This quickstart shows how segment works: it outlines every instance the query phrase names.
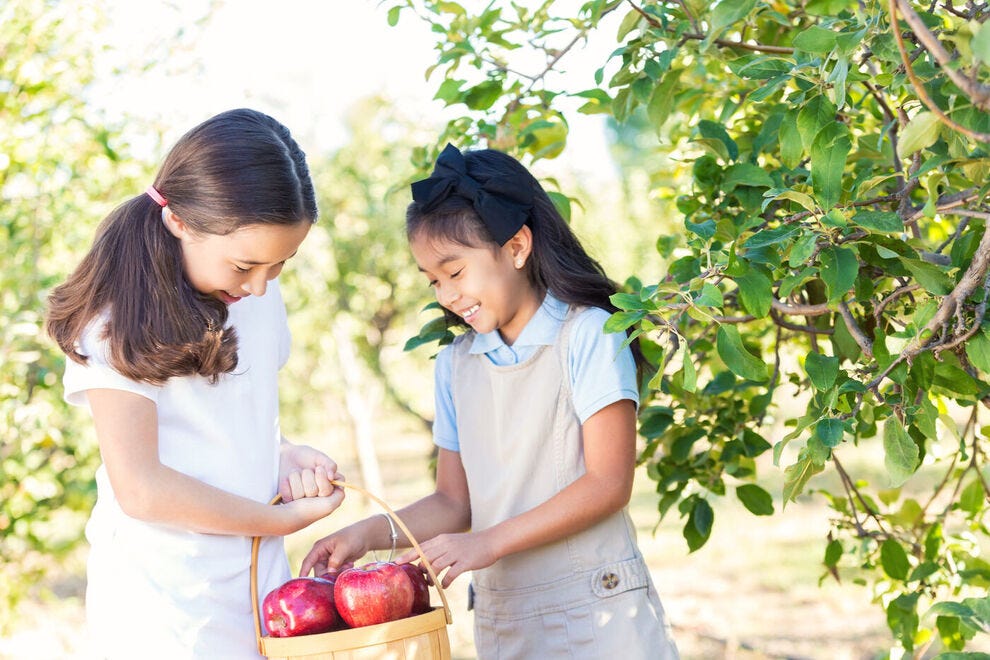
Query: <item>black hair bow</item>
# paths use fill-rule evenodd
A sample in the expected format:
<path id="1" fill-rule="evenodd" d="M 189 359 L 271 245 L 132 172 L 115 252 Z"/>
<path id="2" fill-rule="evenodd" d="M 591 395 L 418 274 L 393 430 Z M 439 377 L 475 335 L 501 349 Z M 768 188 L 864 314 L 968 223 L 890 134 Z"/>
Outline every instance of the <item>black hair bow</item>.
<path id="1" fill-rule="evenodd" d="M 432 175 L 428 178 L 411 184 L 413 200 L 420 204 L 422 212 L 430 212 L 451 196 L 457 195 L 471 201 L 475 210 L 498 244 L 503 245 L 527 222 L 533 202 L 533 193 L 530 181 L 517 173 L 509 173 L 490 177 L 482 183 L 468 175 L 464 155 L 455 147 L 448 143 L 438 158 Z"/>

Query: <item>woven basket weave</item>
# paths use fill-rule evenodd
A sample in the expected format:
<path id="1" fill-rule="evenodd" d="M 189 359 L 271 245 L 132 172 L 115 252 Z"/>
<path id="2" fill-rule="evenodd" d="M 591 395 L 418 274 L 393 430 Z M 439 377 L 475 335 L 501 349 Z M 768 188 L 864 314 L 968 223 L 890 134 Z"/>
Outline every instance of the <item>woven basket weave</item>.
<path id="1" fill-rule="evenodd" d="M 385 502 L 360 487 L 344 482 L 333 482 L 334 485 L 357 490 L 381 506 L 402 530 L 418 552 L 443 605 L 423 614 L 380 624 L 319 634 L 280 638 L 263 635 L 259 605 L 258 580 L 258 558 L 261 536 L 253 539 L 250 574 L 252 611 L 259 651 L 265 657 L 275 660 L 451 660 L 450 646 L 446 628 L 452 621 L 447 598 L 440 581 L 427 561 L 418 543 L 403 522 Z M 277 496 L 271 503 L 276 504 L 281 500 Z"/>

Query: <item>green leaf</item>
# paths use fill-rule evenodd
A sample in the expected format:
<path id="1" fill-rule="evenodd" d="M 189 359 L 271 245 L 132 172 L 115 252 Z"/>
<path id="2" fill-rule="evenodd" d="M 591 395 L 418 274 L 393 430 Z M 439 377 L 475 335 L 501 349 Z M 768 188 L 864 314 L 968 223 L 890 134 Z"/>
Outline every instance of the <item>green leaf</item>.
<path id="1" fill-rule="evenodd" d="M 827 356 L 817 352 L 810 352 L 805 359 L 805 369 L 812 383 L 817 390 L 822 391 L 830 389 L 834 384 L 839 372 L 839 360 L 837 357 Z"/>
<path id="2" fill-rule="evenodd" d="M 738 156 L 738 146 L 728 133 L 725 127 L 720 123 L 708 120 L 700 120 L 697 126 L 700 135 L 705 138 L 716 140 L 722 143 L 728 156 L 729 160 L 735 160 Z M 729 168 L 725 171 L 727 172 L 732 169 Z M 757 169 L 761 169 L 755 166 L 752 166 Z M 772 182 L 767 186 L 772 185 Z"/>
<path id="3" fill-rule="evenodd" d="M 722 0 L 710 13 L 708 36 L 705 41 L 706 46 L 721 34 L 725 29 L 744 18 L 750 13 L 756 4 L 756 0 Z"/>
<path id="4" fill-rule="evenodd" d="M 858 274 L 859 264 L 858 259 L 851 249 L 840 247 L 830 246 L 823 249 L 819 255 L 820 275 L 827 288 L 829 302 L 835 302 L 842 298 L 854 285 Z"/>
<path id="5" fill-rule="evenodd" d="M 635 28 L 642 18 L 641 14 L 634 10 L 629 10 L 620 24 L 616 37 L 616 41 L 620 42 Z"/>
<path id="6" fill-rule="evenodd" d="M 687 344 L 683 344 L 681 349 L 682 357 L 682 378 L 681 385 L 684 390 L 692 393 L 697 390 L 697 371 L 693 362 L 690 351 L 687 350 Z"/>
<path id="7" fill-rule="evenodd" d="M 852 221 L 859 226 L 878 232 L 885 233 L 900 233 L 904 231 L 904 226 L 903 222 L 898 214 L 894 212 L 874 211 L 859 211 L 852 217 Z"/>
<path id="8" fill-rule="evenodd" d="M 982 481 L 978 478 L 974 478 L 970 482 L 963 490 L 959 497 L 958 504 L 959 509 L 971 514 L 975 515 L 981 512 L 986 506 L 986 494 L 983 488 Z"/>
<path id="9" fill-rule="evenodd" d="M 642 310 L 637 311 L 625 311 L 615 312 L 606 322 L 604 326 L 603 331 L 607 333 L 622 332 L 644 318 L 647 313 Z"/>
<path id="10" fill-rule="evenodd" d="M 779 199 L 788 199 L 797 203 L 810 212 L 815 213 L 818 207 L 813 198 L 805 193 L 799 191 L 784 189 L 772 189 L 764 193 L 764 208 L 771 201 Z"/>
<path id="11" fill-rule="evenodd" d="M 721 291 L 714 285 L 708 282 L 705 282 L 699 295 L 695 298 L 694 303 L 699 306 L 721 308 L 723 305 L 723 297 Z"/>
<path id="12" fill-rule="evenodd" d="M 933 112 L 921 111 L 910 119 L 908 123 L 900 133 L 898 144 L 898 155 L 902 158 L 907 158 L 920 149 L 928 148 L 936 142 L 939 137 L 941 126 L 939 118 Z"/>
<path id="13" fill-rule="evenodd" d="M 955 281 L 943 271 L 933 264 L 899 256 L 899 260 L 925 290 L 936 295 L 945 295 L 951 292 L 955 286 Z"/>
<path id="14" fill-rule="evenodd" d="M 784 476 L 784 480 L 783 495 L 784 501 L 796 501 L 796 498 L 800 495 L 810 478 L 824 469 L 823 466 L 817 465 L 810 455 L 805 455 L 795 463 L 785 469 Z"/>
<path id="15" fill-rule="evenodd" d="M 840 541 L 833 539 L 827 545 L 824 557 L 824 565 L 831 567 L 836 567 L 843 553 L 843 548 Z"/>
<path id="16" fill-rule="evenodd" d="M 815 428 L 815 436 L 827 447 L 834 448 L 840 444 L 845 430 L 845 426 L 841 419 L 829 417 L 825 417 L 817 422 Z"/>
<path id="17" fill-rule="evenodd" d="M 779 136 L 781 160 L 784 165 L 789 168 L 793 168 L 797 167 L 801 160 L 804 152 L 804 149 L 798 127 L 797 118 L 798 114 L 797 111 L 792 109 L 785 114 L 780 126 L 780 132 Z"/>
<path id="18" fill-rule="evenodd" d="M 558 212 L 565 221 L 570 222 L 571 216 L 571 200 L 567 195 L 554 191 L 548 191 L 547 193 Z"/>
<path id="19" fill-rule="evenodd" d="M 682 73 L 683 69 L 676 69 L 667 72 L 664 76 L 662 82 L 655 87 L 647 106 L 647 115 L 655 130 L 659 133 L 666 122 L 674 106 L 679 79 Z"/>
<path id="20" fill-rule="evenodd" d="M 980 61 L 985 65 L 990 64 L 990 28 L 987 27 L 987 22 L 978 25 L 974 30 L 974 35 L 970 43 L 974 58 Z"/>
<path id="21" fill-rule="evenodd" d="M 829 209 L 837 203 L 841 196 L 843 175 L 847 157 L 852 147 L 849 130 L 844 124 L 834 122 L 827 125 L 815 136 L 810 150 L 812 182 L 816 196 L 823 209 Z"/>
<path id="22" fill-rule="evenodd" d="M 737 328 L 729 325 L 721 325 L 717 333 L 716 345 L 719 357 L 733 373 L 742 378 L 755 381 L 764 381 L 767 377 L 767 366 L 763 361 L 752 354 L 745 348 Z"/>
<path id="23" fill-rule="evenodd" d="M 789 224 L 770 229 L 766 229 L 756 232 L 746 240 L 743 246 L 748 249 L 755 249 L 773 245 L 777 245 L 781 244 L 787 239 L 802 230 L 800 225 L 793 224 Z"/>
<path id="24" fill-rule="evenodd" d="M 919 451 L 918 447 L 908 434 L 901 422 L 894 417 L 890 417 L 885 421 L 884 426 L 883 444 L 885 453 L 885 464 L 892 487 L 899 487 L 913 475 L 919 464 Z"/>
<path id="25" fill-rule="evenodd" d="M 390 8 L 387 15 L 387 21 L 389 26 L 394 27 L 397 25 L 400 13 L 400 12 L 403 7 L 402 5 L 397 5 Z"/>
<path id="26" fill-rule="evenodd" d="M 881 545 L 881 564 L 886 574 L 894 579 L 901 580 L 905 580 L 911 567 L 906 552 L 897 540 L 892 538 L 888 538 Z"/>
<path id="27" fill-rule="evenodd" d="M 609 298 L 610 302 L 621 310 L 626 311 L 634 311 L 644 309 L 644 302 L 639 295 L 628 293 L 620 292 L 611 295 Z"/>
<path id="28" fill-rule="evenodd" d="M 757 80 L 767 80 L 779 78 L 791 71 L 794 66 L 793 62 L 777 57 L 762 55 L 756 56 L 745 56 L 729 62 L 730 69 L 738 76 L 742 78 Z"/>
<path id="29" fill-rule="evenodd" d="M 987 328 L 980 328 L 980 331 L 971 337 L 966 343 L 966 355 L 969 359 L 970 364 L 986 374 L 990 374 L 990 336 L 987 336 Z"/>
<path id="30" fill-rule="evenodd" d="M 749 163 L 744 162 L 733 164 L 725 170 L 725 175 L 723 181 L 723 191 L 727 193 L 732 191 L 738 186 L 743 186 L 762 187 L 769 188 L 773 186 L 773 181 L 768 173 L 760 167 Z"/>
<path id="31" fill-rule="evenodd" d="M 792 43 L 793 47 L 802 51 L 815 54 L 827 54 L 835 47 L 836 43 L 837 34 L 834 32 L 816 25 L 812 25 L 795 36 Z"/>
<path id="32" fill-rule="evenodd" d="M 735 277 L 734 280 L 738 288 L 738 295 L 744 309 L 757 318 L 765 318 L 769 313 L 773 298 L 772 281 L 761 269 L 751 267 L 743 274 Z"/>
<path id="33" fill-rule="evenodd" d="M 446 105 L 450 105 L 460 100 L 461 93 L 460 89 L 466 82 L 462 80 L 452 79 L 445 79 L 439 87 L 433 99 L 444 101 Z"/>
<path id="34" fill-rule="evenodd" d="M 683 535 L 689 545 L 689 550 L 693 552 L 701 547 L 706 543 L 710 536 L 714 518 L 714 512 L 708 502 L 703 498 L 695 496 L 687 521 L 683 530 Z"/>
<path id="35" fill-rule="evenodd" d="M 816 137 L 821 130 L 836 123 L 836 106 L 824 96 L 816 96 L 807 102 L 797 114 L 797 127 L 800 135 L 803 148 L 810 151 Z"/>
<path id="36" fill-rule="evenodd" d="M 736 488 L 736 495 L 745 507 L 748 510 L 755 515 L 761 516 L 772 515 L 774 512 L 772 497 L 768 492 L 759 486 L 754 484 L 744 484 Z"/>
<path id="37" fill-rule="evenodd" d="M 463 101 L 471 110 L 486 110 L 492 106 L 501 96 L 503 92 L 503 86 L 501 81 L 493 80 L 488 80 L 466 90 Z"/>

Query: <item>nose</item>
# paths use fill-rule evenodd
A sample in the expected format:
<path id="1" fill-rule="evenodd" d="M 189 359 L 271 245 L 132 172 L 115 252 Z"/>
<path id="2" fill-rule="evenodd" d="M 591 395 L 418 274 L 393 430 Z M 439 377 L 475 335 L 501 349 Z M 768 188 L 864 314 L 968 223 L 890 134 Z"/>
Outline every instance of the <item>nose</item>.
<path id="1" fill-rule="evenodd" d="M 436 289 L 436 293 L 437 301 L 444 307 L 448 308 L 460 297 L 459 293 L 451 283 L 447 283 L 446 285 L 439 285 Z"/>
<path id="2" fill-rule="evenodd" d="M 265 271 L 257 268 L 257 272 L 252 272 L 242 285 L 243 290 L 252 295 L 261 297 L 265 294 L 267 286 L 267 279 Z"/>

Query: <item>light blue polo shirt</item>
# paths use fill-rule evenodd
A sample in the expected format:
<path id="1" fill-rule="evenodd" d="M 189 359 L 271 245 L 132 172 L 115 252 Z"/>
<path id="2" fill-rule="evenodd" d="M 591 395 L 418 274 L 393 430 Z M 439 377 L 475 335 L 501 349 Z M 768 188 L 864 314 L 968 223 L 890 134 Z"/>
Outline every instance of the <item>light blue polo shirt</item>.
<path id="1" fill-rule="evenodd" d="M 639 403 L 635 363 L 630 348 L 621 346 L 626 338 L 626 333 L 605 333 L 602 328 L 611 314 L 603 309 L 591 307 L 581 311 L 572 323 L 568 355 L 569 374 L 574 407 L 582 424 L 595 413 L 614 402 L 624 399 Z M 521 363 L 532 357 L 540 346 L 554 344 L 557 340 L 569 306 L 548 293 L 540 307 L 524 328 L 512 346 L 506 344 L 497 330 L 474 336 L 470 350 L 470 354 L 483 354 L 496 365 L 507 366 Z M 435 444 L 444 449 L 459 451 L 456 417 L 451 388 L 452 372 L 451 347 L 447 346 L 437 355 L 435 369 L 435 419 L 433 430 Z"/>

